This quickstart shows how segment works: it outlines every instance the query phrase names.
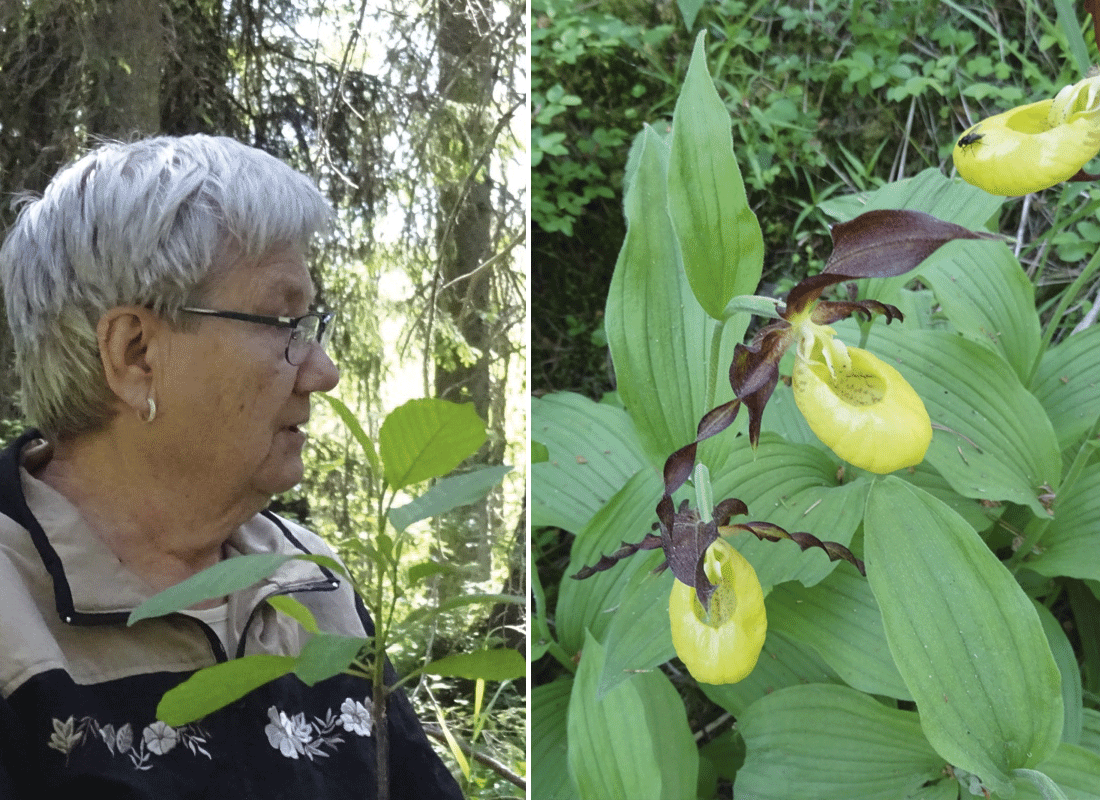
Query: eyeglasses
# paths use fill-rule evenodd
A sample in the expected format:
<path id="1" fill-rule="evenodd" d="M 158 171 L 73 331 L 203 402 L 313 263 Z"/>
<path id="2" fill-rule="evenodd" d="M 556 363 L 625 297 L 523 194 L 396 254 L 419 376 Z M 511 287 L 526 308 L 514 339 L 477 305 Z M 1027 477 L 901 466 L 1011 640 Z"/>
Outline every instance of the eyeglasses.
<path id="1" fill-rule="evenodd" d="M 269 316 L 230 311 L 223 311 L 189 307 L 181 308 L 181 312 L 262 324 L 291 330 L 290 336 L 285 352 L 286 361 L 293 366 L 299 366 L 305 361 L 314 343 L 326 348 L 331 338 L 332 328 L 331 324 L 336 312 L 314 312 L 298 317 Z"/>

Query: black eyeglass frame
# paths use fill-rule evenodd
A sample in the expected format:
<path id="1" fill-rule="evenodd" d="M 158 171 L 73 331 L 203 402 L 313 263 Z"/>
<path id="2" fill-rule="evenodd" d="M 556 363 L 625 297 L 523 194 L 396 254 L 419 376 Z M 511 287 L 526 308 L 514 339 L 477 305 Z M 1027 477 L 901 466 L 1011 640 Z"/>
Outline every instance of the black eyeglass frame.
<path id="1" fill-rule="evenodd" d="M 335 315 L 335 311 L 314 311 L 298 317 L 291 317 L 260 315 L 242 312 L 218 310 L 190 307 L 182 307 L 181 312 L 226 319 L 249 322 L 292 330 L 284 352 L 287 362 L 293 366 L 299 366 L 305 360 L 294 363 L 289 354 L 290 346 L 295 342 L 293 333 L 304 319 L 314 318 L 318 320 L 317 332 L 312 342 L 324 347 L 327 340 L 326 334 Z"/>

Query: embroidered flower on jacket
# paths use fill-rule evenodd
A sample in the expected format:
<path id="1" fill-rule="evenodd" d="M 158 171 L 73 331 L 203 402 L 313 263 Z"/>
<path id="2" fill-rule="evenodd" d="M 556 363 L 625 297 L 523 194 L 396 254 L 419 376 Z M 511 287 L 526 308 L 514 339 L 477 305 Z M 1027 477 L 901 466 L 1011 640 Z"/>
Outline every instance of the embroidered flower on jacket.
<path id="1" fill-rule="evenodd" d="M 312 739 L 312 726 L 306 722 L 303 713 L 296 714 L 292 719 L 273 706 L 268 709 L 268 714 L 271 721 L 265 728 L 265 732 L 272 747 L 278 749 L 282 755 L 296 760 L 299 755 L 306 752 L 306 747 Z"/>
<path id="2" fill-rule="evenodd" d="M 164 755 L 175 747 L 179 741 L 179 735 L 175 729 L 163 722 L 158 720 L 146 727 L 143 732 L 143 742 L 149 751 L 157 755 Z"/>
<path id="3" fill-rule="evenodd" d="M 194 755 L 203 755 L 210 760 L 211 756 L 204 746 L 207 742 L 207 734 L 198 724 L 189 724 L 178 728 L 174 728 L 160 721 L 155 721 L 146 726 L 135 740 L 132 723 L 125 723 L 116 729 L 113 723 L 101 724 L 89 715 L 77 720 L 71 717 L 64 722 L 54 718 L 52 732 L 48 746 L 63 753 L 68 757 L 78 745 L 86 745 L 101 741 L 112 756 L 127 756 L 138 770 L 149 770 L 153 768 L 152 756 L 164 755 L 178 746 L 184 747 Z"/>
<path id="4" fill-rule="evenodd" d="M 348 698 L 341 705 L 340 723 L 346 731 L 354 733 L 360 736 L 371 736 L 373 721 L 370 709 L 358 701 Z M 365 698 L 365 702 L 370 699 Z"/>

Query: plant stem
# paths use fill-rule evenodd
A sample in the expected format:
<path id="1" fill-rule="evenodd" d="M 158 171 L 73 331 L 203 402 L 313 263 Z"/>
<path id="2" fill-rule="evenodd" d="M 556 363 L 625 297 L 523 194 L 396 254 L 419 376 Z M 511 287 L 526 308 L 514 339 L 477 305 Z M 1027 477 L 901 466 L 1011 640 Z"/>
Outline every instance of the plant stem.
<path id="1" fill-rule="evenodd" d="M 711 336 L 709 362 L 711 366 L 710 380 L 707 387 L 707 394 L 704 409 L 709 410 L 714 407 L 719 372 L 718 368 L 720 358 L 722 337 L 725 327 L 725 321 L 715 323 Z"/>

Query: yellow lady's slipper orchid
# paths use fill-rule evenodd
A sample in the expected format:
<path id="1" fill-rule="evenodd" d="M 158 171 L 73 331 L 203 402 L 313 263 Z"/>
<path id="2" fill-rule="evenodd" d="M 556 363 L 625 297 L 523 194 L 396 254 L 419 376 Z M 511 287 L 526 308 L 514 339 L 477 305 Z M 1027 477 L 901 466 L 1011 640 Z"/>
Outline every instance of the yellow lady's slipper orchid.
<path id="1" fill-rule="evenodd" d="M 1022 195 L 1058 184 L 1077 174 L 1100 150 L 1100 75 L 1063 88 L 1054 99 L 1021 106 L 982 121 L 965 131 L 954 148 L 953 159 L 960 176 L 970 183 L 992 194 L 1010 196 Z"/>
<path id="2" fill-rule="evenodd" d="M 675 580 L 670 598 L 669 607 L 673 642 L 676 652 L 694 678 L 702 683 L 719 684 L 736 683 L 749 675 L 755 667 L 765 639 L 767 624 L 762 587 L 751 564 L 722 538 L 717 538 L 704 553 L 704 572 L 716 588 L 710 598 L 709 609 L 703 609 L 694 588 Z"/>
<path id="3" fill-rule="evenodd" d="M 841 458 L 862 469 L 881 474 L 916 465 L 923 460 L 932 439 L 930 418 L 920 398 L 897 370 L 865 350 L 847 347 L 834 337 L 834 329 L 815 324 L 806 317 L 798 326 L 801 337 L 792 376 L 793 393 L 797 405 L 815 435 Z"/>

